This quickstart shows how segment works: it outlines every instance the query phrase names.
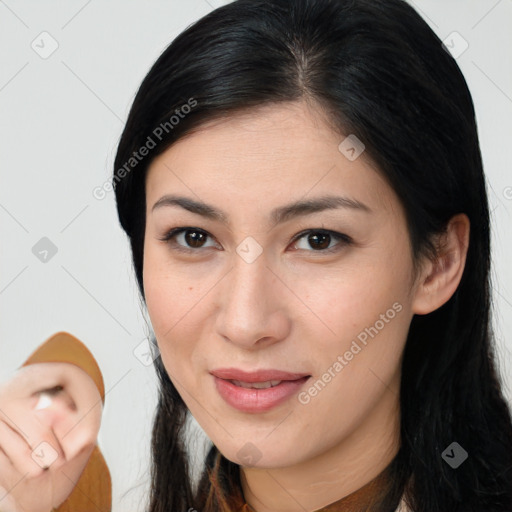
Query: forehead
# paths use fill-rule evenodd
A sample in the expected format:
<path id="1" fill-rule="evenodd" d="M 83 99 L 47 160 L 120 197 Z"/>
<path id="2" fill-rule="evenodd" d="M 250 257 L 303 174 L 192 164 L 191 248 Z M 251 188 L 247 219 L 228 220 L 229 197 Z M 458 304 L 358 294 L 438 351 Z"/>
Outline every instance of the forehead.
<path id="1" fill-rule="evenodd" d="M 332 163 L 332 146 L 336 149 L 336 141 L 342 137 L 334 133 L 311 107 L 302 102 L 267 105 L 204 123 L 192 132 L 175 143 L 166 153 L 175 161 L 189 159 L 193 151 L 195 164 L 204 162 L 206 167 L 212 171 L 217 166 L 228 166 L 249 171 L 259 166 L 258 176 L 280 169 L 286 173 L 295 162 L 297 168 L 304 157 L 317 163 L 321 162 Z M 283 162 L 287 163 L 286 167 L 282 167 Z"/>
<path id="2" fill-rule="evenodd" d="M 217 197 L 227 201 L 229 197 L 245 197 L 261 206 L 285 199 L 294 199 L 337 191 L 346 195 L 356 195 L 362 202 L 372 202 L 386 208 L 393 207 L 389 203 L 397 200 L 392 190 L 363 152 L 357 159 L 349 160 L 338 146 L 347 137 L 335 131 L 321 110 L 304 102 L 269 105 L 206 123 L 176 142 L 150 164 L 146 180 L 146 191 L 149 207 L 164 193 L 183 191 L 201 196 Z"/>

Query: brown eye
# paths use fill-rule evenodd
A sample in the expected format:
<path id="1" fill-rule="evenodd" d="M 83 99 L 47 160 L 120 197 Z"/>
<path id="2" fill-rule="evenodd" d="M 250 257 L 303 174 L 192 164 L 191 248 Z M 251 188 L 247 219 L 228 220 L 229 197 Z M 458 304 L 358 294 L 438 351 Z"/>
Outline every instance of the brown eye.
<path id="1" fill-rule="evenodd" d="M 211 236 L 206 232 L 200 229 L 192 227 L 181 227 L 179 228 L 175 228 L 171 230 L 165 235 L 159 239 L 171 245 L 173 249 L 185 252 L 199 252 L 194 249 L 205 249 L 215 247 L 216 245 Z M 208 239 L 211 239 L 210 245 L 208 245 Z"/>
<path id="2" fill-rule="evenodd" d="M 328 253 L 335 252 L 352 243 L 352 239 L 346 235 L 332 231 L 322 230 L 309 230 L 300 234 L 296 238 L 295 247 L 301 250 L 305 250 L 311 252 L 315 252 Z"/>
<path id="3" fill-rule="evenodd" d="M 328 248 L 332 237 L 328 234 L 322 233 L 316 233 L 308 235 L 308 242 L 312 248 L 317 249 L 324 249 Z"/>
<path id="4" fill-rule="evenodd" d="M 207 237 L 205 233 L 197 231 L 188 230 L 184 232 L 184 238 L 186 243 L 191 247 L 202 247 Z"/>

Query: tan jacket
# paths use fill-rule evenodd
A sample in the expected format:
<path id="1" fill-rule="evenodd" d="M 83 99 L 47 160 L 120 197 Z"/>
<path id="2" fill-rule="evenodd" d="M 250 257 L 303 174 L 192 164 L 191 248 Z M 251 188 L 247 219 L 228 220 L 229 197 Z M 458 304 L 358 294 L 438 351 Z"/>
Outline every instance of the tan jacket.
<path id="1" fill-rule="evenodd" d="M 391 462 L 383 471 L 372 480 L 350 494 L 339 500 L 315 511 L 316 512 L 368 512 L 382 508 L 384 499 L 392 475 Z M 240 501 L 240 506 L 237 507 L 238 512 L 254 512 L 250 505 L 245 502 L 242 489 L 240 489 L 236 499 Z M 394 512 L 411 512 L 406 505 L 403 497 Z M 219 458 L 219 454 L 217 454 L 217 459 Z"/>
<path id="2" fill-rule="evenodd" d="M 315 512 L 337 512 L 339 509 L 339 512 L 351 512 L 357 510 L 351 508 L 350 504 L 345 504 L 343 499 L 343 506 L 340 501 L 339 508 L 337 504 L 332 504 L 325 508 L 321 509 Z M 396 512 L 410 512 L 409 508 L 405 506 L 405 501 L 402 499 L 399 504 L 395 511 Z M 253 512 L 251 508 L 246 504 L 238 512 Z"/>

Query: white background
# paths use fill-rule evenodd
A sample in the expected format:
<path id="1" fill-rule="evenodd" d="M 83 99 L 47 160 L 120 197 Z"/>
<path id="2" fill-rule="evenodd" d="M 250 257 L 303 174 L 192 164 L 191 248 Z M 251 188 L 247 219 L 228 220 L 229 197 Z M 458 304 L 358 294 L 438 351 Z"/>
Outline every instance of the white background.
<path id="1" fill-rule="evenodd" d="M 94 198 L 91 190 L 109 180 L 116 146 L 135 92 L 152 63 L 179 32 L 222 2 L 213 0 L 129 1 L 69 0 L 65 2 L 0 0 L 0 169 L 2 184 L 0 191 L 1 242 L 0 247 L 0 380 L 4 379 L 25 360 L 29 353 L 56 331 L 68 331 L 86 343 L 96 357 L 104 375 L 107 395 L 99 442 L 113 477 L 113 512 L 141 511 L 148 482 L 149 439 L 156 396 L 153 367 L 143 365 L 132 353 L 145 337 L 146 329 L 133 276 L 127 239 L 119 226 L 112 192 L 101 201 Z M 512 253 L 512 174 L 510 168 L 512 160 L 512 1 L 419 0 L 413 4 L 443 40 L 455 31 L 470 45 L 457 59 L 467 80 L 475 104 L 493 219 L 494 321 L 501 371 L 505 378 L 507 397 L 512 401 L 512 271 L 509 264 Z M 42 237 L 49 237 L 58 251 L 46 264 L 38 260 L 31 249 Z M 32 47 L 44 37 L 46 51 L 55 39 L 59 48 L 44 60 Z M 40 36 L 45 30 L 51 36 Z"/>

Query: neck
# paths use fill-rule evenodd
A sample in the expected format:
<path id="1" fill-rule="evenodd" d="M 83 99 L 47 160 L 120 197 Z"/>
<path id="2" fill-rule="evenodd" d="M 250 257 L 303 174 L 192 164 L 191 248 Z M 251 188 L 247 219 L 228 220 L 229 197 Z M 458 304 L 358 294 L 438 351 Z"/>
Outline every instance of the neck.
<path id="1" fill-rule="evenodd" d="M 293 466 L 269 469 L 240 467 L 240 475 L 243 493 L 246 502 L 256 512 L 312 512 L 340 500 L 359 489 L 379 475 L 390 463 L 399 450 L 400 420 L 398 395 L 393 391 L 389 390 L 362 423 L 357 425 L 349 435 L 327 451 Z"/>

